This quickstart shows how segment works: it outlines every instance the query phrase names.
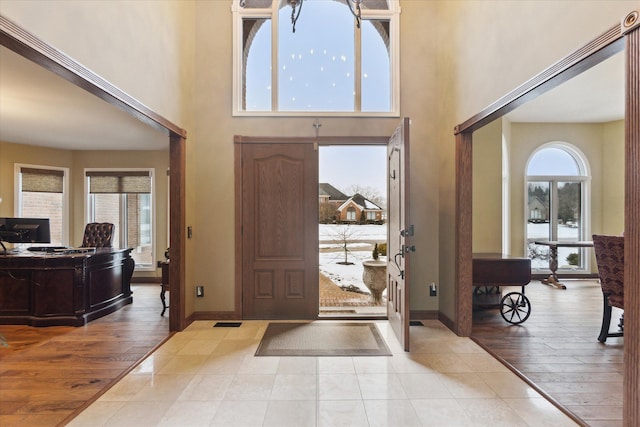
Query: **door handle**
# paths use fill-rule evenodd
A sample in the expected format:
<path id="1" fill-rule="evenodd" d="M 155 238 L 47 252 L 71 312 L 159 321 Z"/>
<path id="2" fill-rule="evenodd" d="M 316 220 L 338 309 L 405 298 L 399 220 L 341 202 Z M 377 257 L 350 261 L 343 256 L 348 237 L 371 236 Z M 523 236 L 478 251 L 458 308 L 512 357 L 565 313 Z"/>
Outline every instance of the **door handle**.
<path id="1" fill-rule="evenodd" d="M 404 278 L 404 272 L 400 266 L 398 260 L 398 256 L 403 257 L 404 255 L 403 251 L 396 253 L 393 258 L 393 262 L 398 270 L 401 278 Z"/>

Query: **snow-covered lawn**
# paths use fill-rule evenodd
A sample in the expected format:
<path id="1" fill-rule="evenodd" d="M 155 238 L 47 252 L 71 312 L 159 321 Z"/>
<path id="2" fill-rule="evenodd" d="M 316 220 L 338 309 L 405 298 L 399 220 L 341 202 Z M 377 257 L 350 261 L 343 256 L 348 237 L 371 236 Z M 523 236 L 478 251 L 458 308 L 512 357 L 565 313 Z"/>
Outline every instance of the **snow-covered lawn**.
<path id="1" fill-rule="evenodd" d="M 378 225 L 370 224 L 372 225 L 321 224 L 319 226 L 319 234 L 320 244 L 329 243 L 337 241 L 340 242 L 343 235 L 346 235 L 352 237 L 348 240 L 353 240 L 354 242 L 363 241 L 371 241 L 382 242 L 386 241 L 387 235 L 387 225 Z"/>
<path id="2" fill-rule="evenodd" d="M 363 267 L 361 261 L 372 258 L 372 244 L 386 242 L 387 232 L 387 225 L 335 225 L 319 224 L 320 249 L 319 260 L 319 270 L 339 286 L 356 286 L 365 292 L 370 293 L 362 281 Z M 345 259 L 343 248 L 345 238 L 347 242 L 347 261 L 353 263 L 352 265 L 337 264 Z"/>

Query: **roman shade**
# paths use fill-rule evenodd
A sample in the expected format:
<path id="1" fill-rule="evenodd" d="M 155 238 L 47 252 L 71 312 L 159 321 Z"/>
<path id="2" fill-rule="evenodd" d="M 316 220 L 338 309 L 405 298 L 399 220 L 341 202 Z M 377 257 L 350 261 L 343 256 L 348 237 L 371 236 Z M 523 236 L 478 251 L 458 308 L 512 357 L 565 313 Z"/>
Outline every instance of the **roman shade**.
<path id="1" fill-rule="evenodd" d="M 20 170 L 22 183 L 21 190 L 23 192 L 63 193 L 63 183 L 64 171 L 55 169 L 45 169 L 26 167 L 21 167 Z"/>
<path id="2" fill-rule="evenodd" d="M 128 194 L 135 193 L 140 194 L 151 193 L 151 176 L 149 171 L 87 171 L 85 176 L 89 177 L 89 193 L 94 194 Z"/>

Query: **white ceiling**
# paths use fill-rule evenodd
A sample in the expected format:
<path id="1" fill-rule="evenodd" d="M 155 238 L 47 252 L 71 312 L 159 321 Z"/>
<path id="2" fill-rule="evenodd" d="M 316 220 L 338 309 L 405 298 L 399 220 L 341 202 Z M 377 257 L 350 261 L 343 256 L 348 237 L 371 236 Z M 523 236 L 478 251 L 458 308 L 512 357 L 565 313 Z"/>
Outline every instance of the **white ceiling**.
<path id="1" fill-rule="evenodd" d="M 579 123 L 606 122 L 624 119 L 625 101 L 625 75 L 624 56 L 622 52 L 617 54 L 544 94 L 521 106 L 506 116 L 511 122 L 528 122 Z"/>
<path id="2" fill-rule="evenodd" d="M 0 50 L 0 141 L 76 150 L 161 150 L 168 149 L 170 138 L 166 135 L 90 93 L 72 84 L 66 80 L 2 46 Z"/>
<path id="3" fill-rule="evenodd" d="M 167 136 L 106 102 L 4 47 L 0 47 L 0 141 L 77 150 L 159 150 L 168 148 L 169 140 Z M 624 55 L 618 54 L 508 114 L 507 118 L 513 122 L 607 122 L 624 118 Z"/>

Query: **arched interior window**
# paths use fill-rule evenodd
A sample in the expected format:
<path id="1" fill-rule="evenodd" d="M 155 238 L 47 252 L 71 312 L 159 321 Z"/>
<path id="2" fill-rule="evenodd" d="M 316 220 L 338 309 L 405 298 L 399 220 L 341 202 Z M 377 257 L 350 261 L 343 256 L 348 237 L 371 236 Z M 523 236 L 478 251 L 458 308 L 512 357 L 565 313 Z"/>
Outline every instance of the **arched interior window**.
<path id="1" fill-rule="evenodd" d="M 550 143 L 541 147 L 532 154 L 528 162 L 526 173 L 525 222 L 526 251 L 532 260 L 532 269 L 549 270 L 548 247 L 535 244 L 535 241 L 545 240 L 560 241 L 576 241 L 587 240 L 590 228 L 588 218 L 589 170 L 586 158 L 575 147 L 565 143 Z M 562 248 L 558 249 L 558 270 L 586 271 L 588 267 L 584 248 Z"/>
<path id="2" fill-rule="evenodd" d="M 373 0 L 361 2 L 362 14 L 360 29 L 346 2 L 354 0 L 303 0 L 302 8 L 298 2 L 297 9 L 300 13 L 293 31 L 291 2 L 286 0 L 237 0 L 234 5 L 234 115 L 275 115 L 279 113 L 302 115 L 306 113 L 360 116 L 398 116 L 398 26 L 399 8 L 397 0 Z"/>

